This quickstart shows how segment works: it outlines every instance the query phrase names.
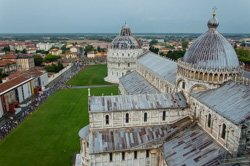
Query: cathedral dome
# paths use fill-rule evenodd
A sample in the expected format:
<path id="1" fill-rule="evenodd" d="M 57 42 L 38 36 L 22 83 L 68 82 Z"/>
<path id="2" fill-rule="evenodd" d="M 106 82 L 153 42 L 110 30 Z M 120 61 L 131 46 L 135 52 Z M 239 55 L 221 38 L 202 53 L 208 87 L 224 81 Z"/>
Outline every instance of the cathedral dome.
<path id="1" fill-rule="evenodd" d="M 122 26 L 120 33 L 116 38 L 112 41 L 111 48 L 120 49 L 134 49 L 141 48 L 141 46 L 139 42 L 138 42 L 136 38 L 133 37 L 130 27 L 125 23 L 126 24 Z"/>
<path id="2" fill-rule="evenodd" d="M 236 53 L 234 49 L 228 41 L 217 31 L 217 27 L 219 26 L 219 23 L 215 16 L 215 12 L 212 18 L 208 21 L 207 25 L 209 29 L 209 30 L 196 39 L 191 46 L 186 52 L 183 59 L 185 63 L 186 62 L 195 65 L 198 67 L 208 69 L 233 69 L 238 68 L 240 67 L 238 58 Z"/>

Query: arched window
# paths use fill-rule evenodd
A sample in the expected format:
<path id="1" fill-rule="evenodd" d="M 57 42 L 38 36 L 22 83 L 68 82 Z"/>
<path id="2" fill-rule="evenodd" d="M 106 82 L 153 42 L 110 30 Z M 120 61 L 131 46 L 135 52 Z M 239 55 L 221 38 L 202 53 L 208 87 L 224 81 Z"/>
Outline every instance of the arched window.
<path id="1" fill-rule="evenodd" d="M 208 117 L 208 127 L 211 128 L 211 114 L 209 114 Z"/>
<path id="2" fill-rule="evenodd" d="M 129 123 L 129 115 L 130 114 L 126 113 L 125 118 L 125 122 L 128 123 Z"/>
<path id="3" fill-rule="evenodd" d="M 222 126 L 221 138 L 225 139 L 226 133 L 226 125 L 224 123 Z"/>
<path id="4" fill-rule="evenodd" d="M 105 121 L 106 125 L 109 125 L 109 115 L 106 115 L 105 117 Z"/>
<path id="5" fill-rule="evenodd" d="M 125 160 L 125 152 L 122 152 L 122 160 Z"/>
<path id="6" fill-rule="evenodd" d="M 128 55 L 129 56 L 130 56 L 129 52 Z"/>
<path id="7" fill-rule="evenodd" d="M 147 113 L 144 113 L 144 122 L 147 122 Z"/>
<path id="8" fill-rule="evenodd" d="M 166 111 L 163 111 L 162 120 L 165 121 L 166 117 Z"/>
<path id="9" fill-rule="evenodd" d="M 185 89 L 185 82 L 182 82 L 182 89 Z"/>

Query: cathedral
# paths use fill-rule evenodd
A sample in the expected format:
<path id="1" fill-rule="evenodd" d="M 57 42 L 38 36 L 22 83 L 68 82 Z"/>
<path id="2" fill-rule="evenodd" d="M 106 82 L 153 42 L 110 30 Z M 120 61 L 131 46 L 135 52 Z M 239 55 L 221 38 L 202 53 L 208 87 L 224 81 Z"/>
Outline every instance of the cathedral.
<path id="1" fill-rule="evenodd" d="M 105 79 L 111 82 L 119 82 L 120 95 L 114 96 L 90 96 L 88 102 L 89 124 L 78 132 L 81 139 L 80 166 L 202 166 L 225 165 L 249 165 L 250 143 L 250 81 L 242 75 L 244 64 L 240 63 L 233 47 L 217 30 L 219 23 L 214 12 L 207 24 L 208 30 L 194 41 L 183 57 L 175 61 L 162 57 L 149 51 L 143 51 L 140 44 L 132 35 L 130 28 L 125 24 L 122 28 L 119 36 L 114 39 L 108 53 L 108 75 Z"/>

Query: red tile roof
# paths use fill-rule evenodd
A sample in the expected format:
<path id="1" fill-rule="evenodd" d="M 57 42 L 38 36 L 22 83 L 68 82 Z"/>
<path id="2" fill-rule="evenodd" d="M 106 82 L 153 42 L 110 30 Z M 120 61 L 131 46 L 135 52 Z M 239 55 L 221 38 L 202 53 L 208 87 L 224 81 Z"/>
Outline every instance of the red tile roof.
<path id="1" fill-rule="evenodd" d="M 32 79 L 29 75 L 22 75 L 18 77 L 16 77 L 16 78 L 1 84 L 0 85 L 0 95 L 4 94 L 13 89 L 19 85 L 23 84 L 27 82 Z"/>

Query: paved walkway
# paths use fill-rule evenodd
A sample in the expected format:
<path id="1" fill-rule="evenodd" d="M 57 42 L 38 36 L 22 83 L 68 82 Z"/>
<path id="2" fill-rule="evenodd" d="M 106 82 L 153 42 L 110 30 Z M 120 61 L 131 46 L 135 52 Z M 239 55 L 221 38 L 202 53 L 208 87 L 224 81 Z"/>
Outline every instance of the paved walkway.
<path id="1" fill-rule="evenodd" d="M 83 86 L 72 86 L 69 88 L 80 89 L 93 88 L 97 88 L 108 87 L 112 87 L 117 86 L 117 84 L 114 84 L 110 85 L 97 85 Z"/>

